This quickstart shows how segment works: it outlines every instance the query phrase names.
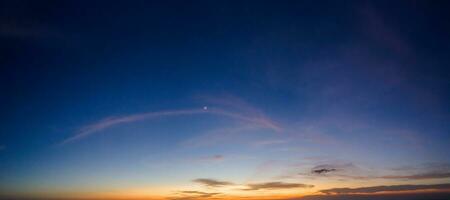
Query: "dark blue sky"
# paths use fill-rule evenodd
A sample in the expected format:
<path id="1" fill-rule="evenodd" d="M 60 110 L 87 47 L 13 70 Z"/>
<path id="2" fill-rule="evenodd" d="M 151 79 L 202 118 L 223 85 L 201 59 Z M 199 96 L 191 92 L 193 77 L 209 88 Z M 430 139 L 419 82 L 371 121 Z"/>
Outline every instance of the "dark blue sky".
<path id="1" fill-rule="evenodd" d="M 0 104 L 2 125 L 0 129 L 0 180 L 1 192 L 7 194 L 53 195 L 62 193 L 77 196 L 89 192 L 83 178 L 95 177 L 95 183 L 106 191 L 119 188 L 152 187 L 159 184 L 172 188 L 182 187 L 192 179 L 207 177 L 234 181 L 266 181 L 272 177 L 289 176 L 294 181 L 310 181 L 304 177 L 292 177 L 293 171 L 304 171 L 291 166 L 308 161 L 307 166 L 323 164 L 341 166 L 350 163 L 361 176 L 384 177 L 392 174 L 411 177 L 417 173 L 447 173 L 450 168 L 450 105 L 450 50 L 448 1 L 400 1 L 189 1 L 80 2 L 76 1 L 1 1 L 0 6 Z M 221 160 L 216 169 L 203 171 L 191 163 L 189 168 L 170 168 L 171 178 L 161 175 L 170 163 L 183 163 L 209 160 Z M 276 165 L 266 176 L 253 180 L 267 162 Z M 449 182 L 448 177 L 414 180 L 429 183 Z M 318 190 L 334 184 L 312 181 Z M 417 170 L 398 173 L 393 169 L 406 166 Z M 431 163 L 446 166 L 444 171 L 429 167 Z M 348 180 L 348 186 L 362 186 L 353 180 Z M 403 180 L 381 179 L 382 184 Z M 148 173 L 149 163 L 160 163 L 155 166 Z M 93 171 L 105 171 L 94 176 Z M 110 174 L 122 174 L 114 179 Z M 51 177 L 41 184 L 43 177 Z M 312 156 L 321 160 L 309 160 Z"/>

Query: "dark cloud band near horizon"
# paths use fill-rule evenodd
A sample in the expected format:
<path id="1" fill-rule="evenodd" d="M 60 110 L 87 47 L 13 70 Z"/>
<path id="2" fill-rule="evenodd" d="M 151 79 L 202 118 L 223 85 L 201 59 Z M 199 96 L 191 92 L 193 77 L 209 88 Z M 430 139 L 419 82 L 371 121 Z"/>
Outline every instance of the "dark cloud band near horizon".
<path id="1" fill-rule="evenodd" d="M 450 183 L 446 184 L 442 184 L 426 185 L 400 185 L 378 186 L 369 187 L 349 188 L 334 188 L 322 190 L 319 191 L 325 194 L 357 194 L 361 193 L 361 194 L 385 192 L 401 192 L 405 191 L 426 190 L 450 190 Z"/>

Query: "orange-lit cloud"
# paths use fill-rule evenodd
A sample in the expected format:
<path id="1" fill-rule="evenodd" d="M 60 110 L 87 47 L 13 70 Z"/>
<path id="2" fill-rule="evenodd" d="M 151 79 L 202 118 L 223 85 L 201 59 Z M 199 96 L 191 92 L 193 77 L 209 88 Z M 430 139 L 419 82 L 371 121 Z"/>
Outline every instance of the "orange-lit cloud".
<path id="1" fill-rule="evenodd" d="M 177 196 L 173 197 L 169 197 L 169 199 L 176 200 L 184 200 L 197 199 L 201 199 L 213 197 L 218 195 L 222 193 L 216 192 L 211 192 L 193 191 L 180 191 L 175 194 Z"/>
<path id="2" fill-rule="evenodd" d="M 276 182 L 264 182 L 266 183 L 262 183 L 248 184 L 247 185 L 248 188 L 242 190 L 261 190 L 265 189 L 272 190 L 286 189 L 299 188 L 311 188 L 315 186 L 311 185 L 310 185 L 298 183 L 294 183 Z"/>

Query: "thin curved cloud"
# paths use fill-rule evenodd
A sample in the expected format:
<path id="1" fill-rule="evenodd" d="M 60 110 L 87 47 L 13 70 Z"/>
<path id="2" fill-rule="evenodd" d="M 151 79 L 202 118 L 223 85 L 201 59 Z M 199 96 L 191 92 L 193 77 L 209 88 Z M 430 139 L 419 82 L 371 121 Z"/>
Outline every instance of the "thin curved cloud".
<path id="1" fill-rule="evenodd" d="M 446 190 L 450 189 L 450 184 L 437 184 L 433 185 L 401 185 L 379 186 L 368 187 L 350 188 L 336 188 L 321 190 L 319 191 L 325 194 L 351 194 L 368 193 L 389 192 L 413 191 L 416 190 Z"/>
<path id="2" fill-rule="evenodd" d="M 277 182 L 264 182 L 266 183 L 247 184 L 247 186 L 248 188 L 242 190 L 249 190 L 247 191 L 254 190 L 266 190 L 283 189 L 302 188 L 310 188 L 314 187 L 313 185 L 309 185 L 300 183 L 295 183 Z"/>
<path id="3" fill-rule="evenodd" d="M 186 109 L 174 110 L 151 112 L 130 115 L 119 117 L 110 117 L 99 121 L 90 125 L 83 127 L 74 135 L 62 141 L 59 145 L 62 145 L 76 141 L 98 132 L 113 126 L 145 120 L 156 118 L 175 116 L 191 115 L 204 114 L 211 114 L 215 115 L 228 117 L 236 120 L 241 121 L 272 130 L 278 132 L 282 130 L 282 128 L 269 118 L 259 116 L 247 115 L 243 113 L 233 112 L 218 108 L 211 108 L 206 107 L 199 109 Z"/>
<path id="4" fill-rule="evenodd" d="M 219 187 L 226 186 L 235 185 L 234 183 L 226 181 L 222 181 L 214 179 L 201 178 L 199 179 L 194 179 L 193 182 L 197 183 L 210 187 Z"/>

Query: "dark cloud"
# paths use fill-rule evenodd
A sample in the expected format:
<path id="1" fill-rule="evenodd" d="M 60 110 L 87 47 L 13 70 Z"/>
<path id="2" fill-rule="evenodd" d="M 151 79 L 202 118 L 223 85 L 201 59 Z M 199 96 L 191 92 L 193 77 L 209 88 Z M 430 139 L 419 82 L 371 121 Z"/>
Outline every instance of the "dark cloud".
<path id="1" fill-rule="evenodd" d="M 310 185 L 298 183 L 294 183 L 276 182 L 265 182 L 267 183 L 248 184 L 247 185 L 248 188 L 244 189 L 245 190 L 252 190 L 271 189 L 281 189 L 300 188 L 311 188 L 315 186 L 311 185 Z"/>
<path id="2" fill-rule="evenodd" d="M 409 180 L 416 180 L 437 179 L 443 179 L 450 178 L 450 172 L 432 172 L 428 173 L 419 174 L 403 175 L 395 175 L 375 176 L 363 176 L 348 174 L 334 174 L 330 176 L 326 176 L 330 178 L 332 178 L 351 179 L 361 180 L 374 179 L 388 179 Z"/>
<path id="3" fill-rule="evenodd" d="M 348 178 L 357 177 L 361 177 L 361 175 L 356 173 L 362 171 L 358 167 L 351 163 L 336 163 L 332 164 L 323 164 L 317 165 L 312 168 L 311 168 L 310 172 L 302 173 L 298 174 L 304 176 L 309 177 L 319 175 L 329 177 L 339 177 L 343 178 L 347 177 Z"/>
<path id="4" fill-rule="evenodd" d="M 450 184 L 437 184 L 433 185 L 402 185 L 380 186 L 367 187 L 353 188 L 335 188 L 323 190 L 319 191 L 325 194 L 346 194 L 363 193 L 367 193 L 388 192 L 409 191 L 430 189 L 441 190 L 450 189 Z"/>
<path id="5" fill-rule="evenodd" d="M 225 181 L 221 181 L 213 179 L 199 178 L 201 179 L 196 179 L 192 181 L 198 183 L 199 183 L 209 187 L 219 187 L 231 185 L 234 185 L 234 183 L 229 182 Z"/>
<path id="6" fill-rule="evenodd" d="M 312 173 L 319 174 L 326 173 L 334 171 L 338 170 L 337 169 L 331 168 L 323 168 L 319 169 L 316 169 L 312 170 Z"/>
<path id="7" fill-rule="evenodd" d="M 406 193 L 396 194 L 351 194 L 329 195 L 317 195 L 301 197 L 300 198 L 284 199 L 285 200 L 446 200 L 450 199 L 450 193 L 446 192 L 428 192 L 420 193 L 416 192 L 411 194 L 412 193 L 404 194 Z"/>
<path id="8" fill-rule="evenodd" d="M 319 165 L 311 169 L 311 173 L 316 174 L 323 174 L 335 171 L 337 171 L 337 168 L 333 167 L 335 166 L 327 165 Z"/>

